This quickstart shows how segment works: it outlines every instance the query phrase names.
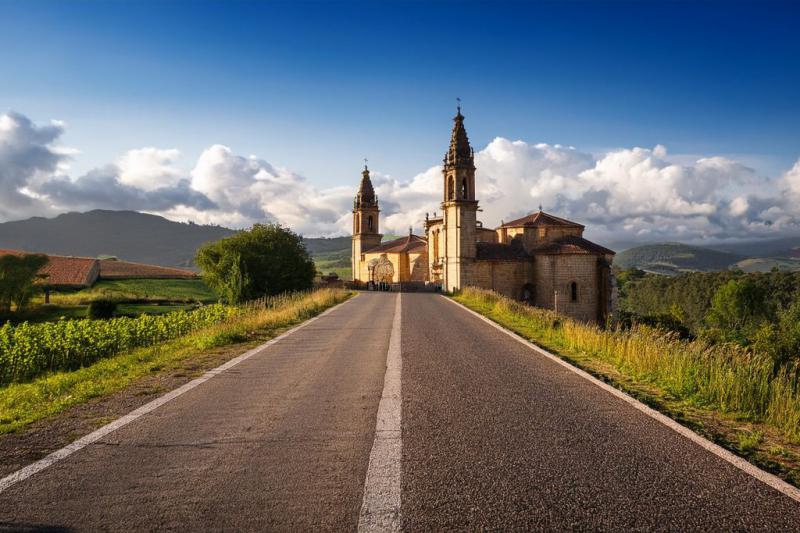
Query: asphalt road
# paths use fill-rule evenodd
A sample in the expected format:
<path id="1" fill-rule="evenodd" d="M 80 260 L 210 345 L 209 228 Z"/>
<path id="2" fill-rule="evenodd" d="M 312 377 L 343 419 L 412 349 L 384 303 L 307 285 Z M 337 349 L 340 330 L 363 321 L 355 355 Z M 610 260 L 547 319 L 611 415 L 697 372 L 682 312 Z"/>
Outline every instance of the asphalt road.
<path id="1" fill-rule="evenodd" d="M 441 297 L 428 294 L 403 294 L 401 335 L 402 381 L 402 527 L 407 531 L 500 529 L 504 530 L 800 530 L 800 505 L 563 367 L 539 355 Z M 365 293 L 247 360 L 0 494 L 0 529 L 153 530 L 352 531 L 357 527 L 384 376 L 397 294 Z"/>

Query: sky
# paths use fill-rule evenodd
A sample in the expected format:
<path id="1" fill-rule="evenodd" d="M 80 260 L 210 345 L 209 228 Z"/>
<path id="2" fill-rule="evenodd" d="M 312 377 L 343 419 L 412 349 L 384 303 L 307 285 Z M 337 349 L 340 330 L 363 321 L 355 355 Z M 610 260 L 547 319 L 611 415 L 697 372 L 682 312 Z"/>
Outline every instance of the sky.
<path id="1" fill-rule="evenodd" d="M 800 234 L 800 3 L 692 2 L 271 2 L 53 2 L 0 0 L 0 221 L 100 208 L 135 209 L 178 219 L 243 228 L 255 222 L 278 221 L 307 236 L 347 234 L 352 200 L 366 156 L 382 204 L 382 231 L 397 234 L 420 226 L 425 213 L 437 210 L 441 195 L 440 163 L 448 144 L 456 97 L 460 97 L 476 159 L 478 187 L 484 223 L 492 226 L 543 207 L 546 211 L 587 224 L 587 236 L 605 242 L 720 242 Z"/>

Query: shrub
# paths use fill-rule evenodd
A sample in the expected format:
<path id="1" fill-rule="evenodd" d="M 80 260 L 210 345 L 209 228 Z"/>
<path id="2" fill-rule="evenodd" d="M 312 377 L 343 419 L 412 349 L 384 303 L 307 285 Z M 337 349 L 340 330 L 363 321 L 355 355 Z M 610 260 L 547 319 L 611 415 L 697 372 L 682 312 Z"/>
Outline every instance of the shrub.
<path id="1" fill-rule="evenodd" d="M 108 319 L 113 317 L 117 308 L 117 303 L 112 300 L 97 300 L 90 302 L 88 309 L 88 317 L 94 319 Z"/>

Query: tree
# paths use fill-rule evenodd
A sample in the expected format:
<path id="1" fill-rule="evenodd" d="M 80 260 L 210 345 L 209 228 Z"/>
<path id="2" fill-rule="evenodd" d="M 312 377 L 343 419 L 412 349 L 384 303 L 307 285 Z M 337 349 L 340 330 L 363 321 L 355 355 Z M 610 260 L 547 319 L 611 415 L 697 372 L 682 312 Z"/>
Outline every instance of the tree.
<path id="1" fill-rule="evenodd" d="M 203 271 L 203 278 L 221 299 L 229 303 L 237 303 L 266 295 L 272 295 L 284 292 L 309 289 L 312 285 L 316 270 L 313 262 L 298 235 L 278 224 L 256 224 L 250 229 L 205 245 L 198 250 L 195 261 Z"/>
<path id="2" fill-rule="evenodd" d="M 744 344 L 749 344 L 758 329 L 770 314 L 767 291 L 750 277 L 744 277 L 739 279 L 733 279 L 718 288 L 711 301 L 711 306 L 706 317 L 706 322 L 712 329 L 712 336 L 724 341 L 735 341 Z"/>
<path id="3" fill-rule="evenodd" d="M 33 296 L 40 288 L 35 282 L 43 277 L 39 273 L 40 269 L 46 265 L 49 260 L 47 256 L 39 254 L 19 255 L 8 254 L 0 256 L 0 312 L 9 313 L 12 304 L 16 306 L 17 311 L 23 310 Z"/>

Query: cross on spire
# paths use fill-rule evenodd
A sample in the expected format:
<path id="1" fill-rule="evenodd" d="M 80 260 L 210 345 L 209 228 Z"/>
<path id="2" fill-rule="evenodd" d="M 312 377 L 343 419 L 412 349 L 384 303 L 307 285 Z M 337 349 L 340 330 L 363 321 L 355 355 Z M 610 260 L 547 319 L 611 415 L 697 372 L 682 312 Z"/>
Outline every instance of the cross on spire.
<path id="1" fill-rule="evenodd" d="M 458 97 L 456 98 L 457 102 L 457 111 L 459 115 L 461 112 L 461 101 L 460 97 Z"/>
<path id="2" fill-rule="evenodd" d="M 362 159 L 364 160 L 364 169 L 367 170 L 368 170 L 368 165 L 367 167 L 368 159 L 366 158 Z"/>

